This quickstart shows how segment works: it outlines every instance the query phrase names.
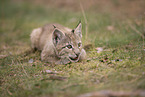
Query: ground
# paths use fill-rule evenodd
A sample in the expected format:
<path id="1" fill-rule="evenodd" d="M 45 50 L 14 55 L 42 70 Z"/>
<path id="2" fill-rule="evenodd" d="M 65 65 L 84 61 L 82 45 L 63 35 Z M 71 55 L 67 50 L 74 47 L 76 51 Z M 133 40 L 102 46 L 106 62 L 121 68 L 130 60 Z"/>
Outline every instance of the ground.
<path id="1" fill-rule="evenodd" d="M 86 93 L 90 93 L 90 97 L 95 97 L 93 96 L 100 97 L 98 95 L 104 96 L 106 92 L 100 92 L 103 91 L 107 91 L 111 94 L 106 94 L 107 96 L 112 95 L 119 96 L 120 92 L 124 93 L 121 95 L 126 95 L 127 97 L 132 95 L 136 97 L 141 96 L 145 96 L 145 55 L 144 57 L 145 50 L 144 46 L 145 24 L 145 16 L 144 12 L 145 2 L 144 0 L 101 0 L 100 2 L 93 0 L 88 1 L 86 0 L 80 0 L 80 2 L 76 0 L 72 1 L 71 0 L 67 0 L 55 2 L 52 0 L 44 0 L 43 2 L 40 0 L 33 1 L 14 0 L 13 2 L 9 0 L 1 0 L 0 7 L 0 97 L 69 97 L 74 97 L 78 96 L 83 97 L 88 97 Z M 86 49 L 88 58 L 84 62 L 80 62 L 64 65 L 56 65 L 43 62 L 40 59 L 40 52 L 36 51 L 35 53 L 29 52 L 31 50 L 30 41 L 30 34 L 33 29 L 44 25 L 45 24 L 55 22 L 71 28 L 74 28 L 81 19 L 83 27 L 83 39 L 82 39 L 85 50 Z M 87 25 L 86 25 L 82 11 L 84 10 L 87 21 Z M 81 3 L 83 7 L 83 10 L 79 7 Z M 86 28 L 88 29 L 86 37 Z"/>

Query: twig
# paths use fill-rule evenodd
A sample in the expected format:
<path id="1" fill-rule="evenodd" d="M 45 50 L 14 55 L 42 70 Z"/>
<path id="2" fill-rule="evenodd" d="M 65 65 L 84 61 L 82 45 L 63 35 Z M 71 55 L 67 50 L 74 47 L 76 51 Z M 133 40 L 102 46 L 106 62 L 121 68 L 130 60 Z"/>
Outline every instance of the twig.
<path id="1" fill-rule="evenodd" d="M 142 59 L 141 64 L 145 61 L 143 61 L 145 58 L 144 52 L 145 54 L 144 49 L 144 34 L 145 36 L 144 24 L 143 20 L 145 19 L 144 16 L 145 18 L 145 11 L 142 18 L 142 22 L 143 30 L 142 28 L 143 32 L 143 47 L 141 61 Z"/>
<path id="2" fill-rule="evenodd" d="M 97 57 L 90 57 L 92 58 L 88 58 L 87 61 L 88 62 L 92 60 L 95 60 L 99 58 Z"/>
<path id="3" fill-rule="evenodd" d="M 18 60 L 21 65 L 24 72 L 29 79 L 29 77 L 27 73 L 24 68 L 24 67 L 20 61 Z"/>
<path id="4" fill-rule="evenodd" d="M 145 95 L 145 91 L 135 91 L 131 92 L 119 91 L 115 91 L 105 90 L 101 90 L 103 91 L 99 91 L 90 93 L 83 94 L 76 97 L 135 97 L 133 96 L 138 97 L 144 97 Z"/>
<path id="5" fill-rule="evenodd" d="M 21 63 L 22 67 L 22 68 L 27 77 L 29 78 L 29 77 L 22 64 Z"/>
<path id="6" fill-rule="evenodd" d="M 85 14 L 84 9 L 82 5 L 81 0 L 79 0 L 81 9 L 85 22 L 85 33 L 86 31 L 85 35 L 85 39 L 87 39 L 88 33 L 88 26 L 87 19 Z"/>
<path id="7" fill-rule="evenodd" d="M 142 37 L 143 41 L 143 50 L 144 48 L 144 35 L 134 27 L 129 23 L 128 23 L 131 29 L 133 30 Z"/>
<path id="8" fill-rule="evenodd" d="M 132 27 L 132 31 L 133 30 L 142 37 L 143 43 L 142 51 L 140 52 L 142 52 L 141 63 L 142 65 L 144 58 L 144 34 L 143 34 L 134 27 L 130 24 L 132 23 L 128 23 L 130 27 L 131 29 Z M 143 17 L 142 20 L 143 22 Z"/>
<path id="9" fill-rule="evenodd" d="M 7 87 L 7 91 L 9 95 L 13 95 L 12 94 L 8 89 Z"/>
<path id="10" fill-rule="evenodd" d="M 138 34 L 143 38 L 144 38 L 144 35 L 140 32 L 134 27 L 129 23 L 130 28 L 131 28 Z"/>
<path id="11" fill-rule="evenodd" d="M 8 57 L 8 55 L 0 55 L 0 59 L 2 59 Z"/>
<path id="12" fill-rule="evenodd" d="M 62 87 L 61 90 L 65 90 L 71 87 L 77 86 L 81 85 L 77 83 L 73 84 L 72 84 Z"/>

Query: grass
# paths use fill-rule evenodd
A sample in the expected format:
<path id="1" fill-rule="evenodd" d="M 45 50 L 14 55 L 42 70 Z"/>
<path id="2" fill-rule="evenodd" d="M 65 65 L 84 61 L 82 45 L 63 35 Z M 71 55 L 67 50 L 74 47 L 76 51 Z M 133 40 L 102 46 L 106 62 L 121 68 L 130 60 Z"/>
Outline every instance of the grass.
<path id="1" fill-rule="evenodd" d="M 84 93 L 95 91 L 105 90 L 122 91 L 130 91 L 145 90 L 145 69 L 144 54 L 143 41 L 140 35 L 135 32 L 135 31 L 128 26 L 128 20 L 136 29 L 142 33 L 144 25 L 143 19 L 127 19 L 122 21 L 112 18 L 110 14 L 105 14 L 101 13 L 96 14 L 92 12 L 86 12 L 89 27 L 88 38 L 86 41 L 83 37 L 83 44 L 86 45 L 89 43 L 93 45 L 93 47 L 87 51 L 88 58 L 97 57 L 96 59 L 88 61 L 69 64 L 67 65 L 56 65 L 45 63 L 40 61 L 40 52 L 32 53 L 28 55 L 25 55 L 25 52 L 30 49 L 30 41 L 29 36 L 31 32 L 34 28 L 42 26 L 47 23 L 56 22 L 69 27 L 73 29 L 81 18 L 83 25 L 83 33 L 85 28 L 85 24 L 81 12 L 72 12 L 65 10 L 58 9 L 34 5 L 30 3 L 26 2 L 19 3 L 15 2 L 11 2 L 6 0 L 0 3 L 0 55 L 5 55 L 8 57 L 0 58 L 0 97 L 34 97 L 32 96 L 41 97 L 49 96 L 52 97 L 74 97 Z M 98 47 L 103 47 L 104 49 L 102 53 L 97 53 L 96 48 Z M 58 73 L 54 74 L 49 74 L 44 71 L 49 70 Z M 60 79 L 53 79 L 52 76 L 56 76 L 63 77 Z M 32 63 L 27 63 L 31 58 L 35 61 Z M 85 36 L 85 33 L 82 34 Z"/>

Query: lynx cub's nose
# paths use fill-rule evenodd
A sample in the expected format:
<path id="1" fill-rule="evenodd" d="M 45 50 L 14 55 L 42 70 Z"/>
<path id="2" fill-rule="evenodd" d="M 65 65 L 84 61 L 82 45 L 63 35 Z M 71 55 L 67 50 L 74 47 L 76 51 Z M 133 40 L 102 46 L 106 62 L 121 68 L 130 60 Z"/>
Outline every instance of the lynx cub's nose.
<path id="1" fill-rule="evenodd" d="M 79 53 L 76 53 L 77 58 L 80 54 L 80 51 Z"/>

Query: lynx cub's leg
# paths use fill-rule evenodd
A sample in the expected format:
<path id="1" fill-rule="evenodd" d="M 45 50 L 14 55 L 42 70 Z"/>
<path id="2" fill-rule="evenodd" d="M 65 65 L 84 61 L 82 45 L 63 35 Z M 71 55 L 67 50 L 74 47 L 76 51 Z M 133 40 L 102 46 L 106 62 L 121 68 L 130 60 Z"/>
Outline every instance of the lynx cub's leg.
<path id="1" fill-rule="evenodd" d="M 58 58 L 52 54 L 49 54 L 52 52 L 50 52 L 43 50 L 41 54 L 41 60 L 47 62 L 58 64 L 66 64 L 70 63 L 70 61 L 67 57 L 63 58 Z"/>
<path id="2" fill-rule="evenodd" d="M 61 58 L 61 59 L 55 62 L 55 64 L 66 64 L 70 63 L 70 60 L 67 58 Z"/>
<path id="3" fill-rule="evenodd" d="M 47 46 L 45 46 L 41 53 L 41 60 L 47 62 L 54 63 L 56 60 L 57 62 L 57 59 L 55 55 L 54 57 L 53 50 L 52 51 L 48 48 L 47 50 Z"/>
<path id="4" fill-rule="evenodd" d="M 86 57 L 86 51 L 83 49 L 82 48 L 80 55 L 81 53 L 79 60 L 80 61 L 84 60 Z"/>

